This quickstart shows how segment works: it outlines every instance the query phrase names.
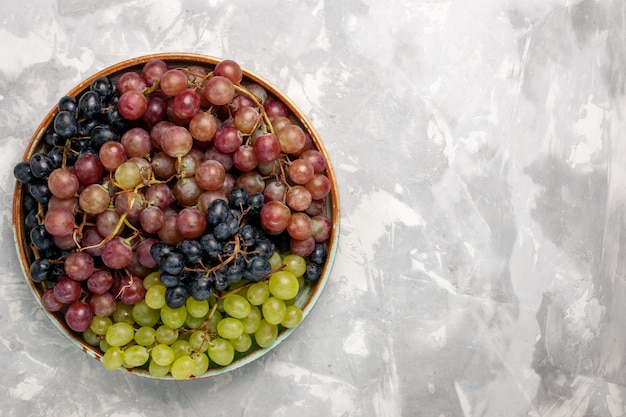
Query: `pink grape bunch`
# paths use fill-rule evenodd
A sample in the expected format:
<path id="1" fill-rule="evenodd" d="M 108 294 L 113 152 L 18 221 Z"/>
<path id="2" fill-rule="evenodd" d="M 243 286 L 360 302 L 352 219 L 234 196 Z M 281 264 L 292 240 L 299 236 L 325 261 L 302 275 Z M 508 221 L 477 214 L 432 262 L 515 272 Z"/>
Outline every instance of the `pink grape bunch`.
<path id="1" fill-rule="evenodd" d="M 14 176 L 24 186 L 23 208 L 26 239 L 33 254 L 29 277 L 42 288 L 42 304 L 101 354 L 106 368 L 145 368 L 154 376 L 172 375 L 181 379 L 200 375 L 210 367 L 226 365 L 260 347 L 271 346 L 281 328 L 295 327 L 303 315 L 293 302 L 303 286 L 317 283 L 325 264 L 333 225 L 327 213 L 331 189 L 326 158 L 285 104 L 256 82 L 246 79 L 238 63 L 225 59 L 212 67 L 200 65 L 177 67 L 157 58 L 144 64 L 140 70 L 123 72 L 117 77 L 98 76 L 80 95 L 61 97 L 53 123 L 43 136 L 41 149 L 14 167 Z"/>

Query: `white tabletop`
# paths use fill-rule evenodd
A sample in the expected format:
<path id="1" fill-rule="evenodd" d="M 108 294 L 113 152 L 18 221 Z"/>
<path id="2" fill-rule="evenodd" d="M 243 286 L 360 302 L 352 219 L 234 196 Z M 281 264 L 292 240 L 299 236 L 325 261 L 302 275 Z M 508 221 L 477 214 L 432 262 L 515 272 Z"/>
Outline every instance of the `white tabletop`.
<path id="1" fill-rule="evenodd" d="M 626 167 L 626 13 L 621 0 L 572 0 L 274 1 L 189 1 L 3 0 L 0 5 L 0 166 L 1 208 L 0 353 L 0 407 L 2 416 L 297 416 L 301 417 L 342 416 L 621 416 L 625 415 L 626 286 L 625 235 Z M 185 51 L 232 59 L 269 80 L 290 97 L 310 119 L 327 147 L 339 184 L 341 219 L 339 247 L 330 279 L 314 310 L 290 337 L 262 358 L 231 373 L 197 381 L 158 381 L 106 370 L 68 341 L 41 311 L 25 282 L 14 250 L 11 220 L 13 169 L 38 123 L 59 98 L 82 79 L 123 59 L 162 51 Z"/>

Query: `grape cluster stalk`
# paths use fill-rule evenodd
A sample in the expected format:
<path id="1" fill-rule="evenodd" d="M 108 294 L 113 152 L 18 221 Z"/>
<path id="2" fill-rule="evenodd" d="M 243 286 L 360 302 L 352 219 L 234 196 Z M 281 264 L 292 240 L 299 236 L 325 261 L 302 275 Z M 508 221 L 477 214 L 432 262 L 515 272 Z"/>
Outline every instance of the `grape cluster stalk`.
<path id="1" fill-rule="evenodd" d="M 245 79 L 239 63 L 226 59 L 214 65 L 174 66 L 155 58 L 136 70 L 129 70 L 116 77 L 98 76 L 84 92 L 59 99 L 55 119 L 43 136 L 41 149 L 14 167 L 14 177 L 25 187 L 22 204 L 27 242 L 35 258 L 30 265 L 30 279 L 43 288 L 41 302 L 47 310 L 62 317 L 68 327 L 98 352 L 106 369 L 143 369 L 152 376 L 185 379 L 201 376 L 211 368 L 225 366 L 257 349 L 272 346 L 281 330 L 296 327 L 304 315 L 296 300 L 303 287 L 316 284 L 325 265 L 332 225 L 326 211 L 331 188 L 325 156 L 283 102 L 271 95 L 261 84 Z"/>

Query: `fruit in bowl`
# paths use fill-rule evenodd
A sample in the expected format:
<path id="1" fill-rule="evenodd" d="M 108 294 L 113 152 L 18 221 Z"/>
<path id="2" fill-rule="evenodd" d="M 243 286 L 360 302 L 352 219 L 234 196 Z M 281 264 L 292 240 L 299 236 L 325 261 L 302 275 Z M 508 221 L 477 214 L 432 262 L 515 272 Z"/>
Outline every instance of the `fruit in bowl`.
<path id="1" fill-rule="evenodd" d="M 60 98 L 33 135 L 22 160 L 13 167 L 16 180 L 13 213 L 17 249 L 31 290 L 54 323 L 65 335 L 111 370 L 124 369 L 134 374 L 165 379 L 201 378 L 229 371 L 258 358 L 289 335 L 315 304 L 328 278 L 338 242 L 339 203 L 335 178 L 324 146 L 309 122 L 291 101 L 262 78 L 242 68 L 237 62 L 197 54 L 154 54 L 125 61 L 97 73 Z"/>

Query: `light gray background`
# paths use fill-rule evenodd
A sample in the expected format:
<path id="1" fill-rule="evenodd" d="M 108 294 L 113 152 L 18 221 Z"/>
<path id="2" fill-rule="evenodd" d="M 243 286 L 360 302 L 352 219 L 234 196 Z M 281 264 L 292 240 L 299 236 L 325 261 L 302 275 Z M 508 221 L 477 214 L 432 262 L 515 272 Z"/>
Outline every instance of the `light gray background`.
<path id="1" fill-rule="evenodd" d="M 421 0 L 413 1 L 139 0 L 135 1 L 57 0 L 3 0 L 0 4 L 0 266 L 0 408 L 3 416 L 284 416 L 315 417 L 338 416 L 623 416 L 625 412 L 626 287 L 625 283 L 626 125 L 625 119 L 626 3 L 620 0 Z M 342 206 L 340 243 L 331 278 L 316 308 L 287 340 L 262 359 L 230 374 L 192 382 L 160 382 L 108 371 L 71 345 L 40 311 L 23 279 L 13 247 L 11 220 L 12 166 L 18 161 L 33 130 L 57 99 L 83 78 L 126 58 L 162 51 L 186 51 L 233 59 L 268 79 L 295 101 L 320 132 L 336 170 Z"/>

